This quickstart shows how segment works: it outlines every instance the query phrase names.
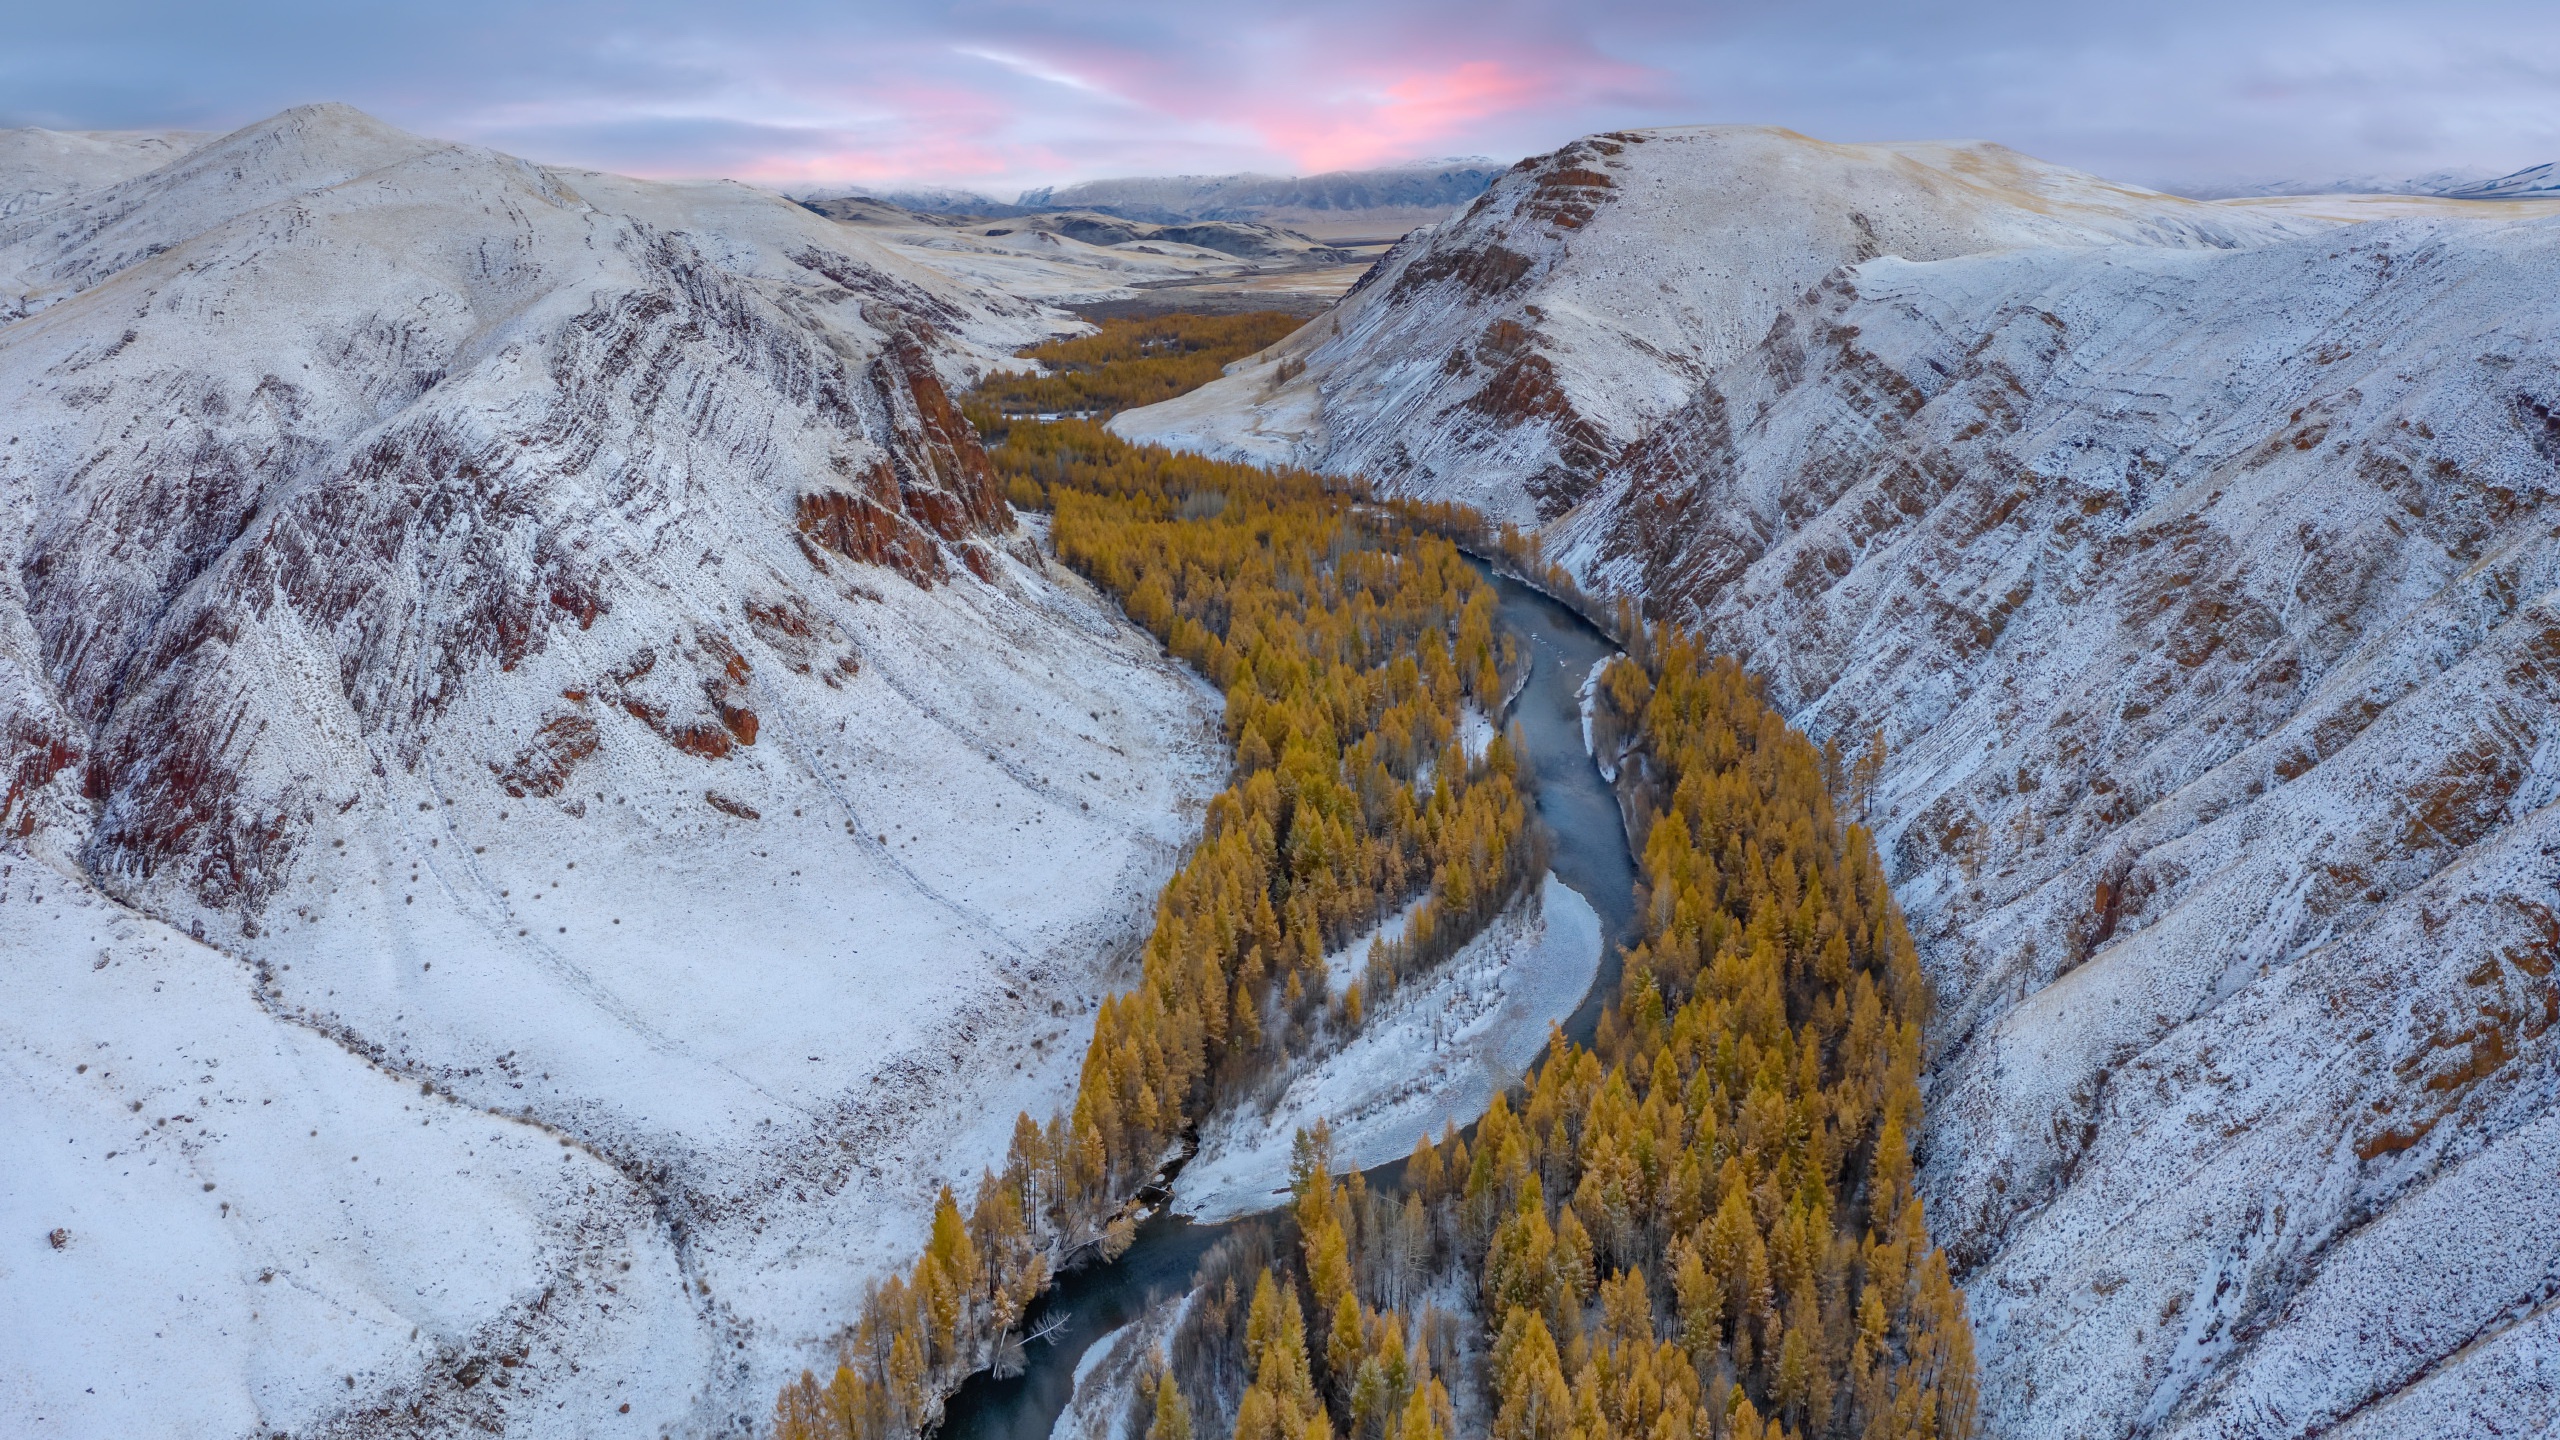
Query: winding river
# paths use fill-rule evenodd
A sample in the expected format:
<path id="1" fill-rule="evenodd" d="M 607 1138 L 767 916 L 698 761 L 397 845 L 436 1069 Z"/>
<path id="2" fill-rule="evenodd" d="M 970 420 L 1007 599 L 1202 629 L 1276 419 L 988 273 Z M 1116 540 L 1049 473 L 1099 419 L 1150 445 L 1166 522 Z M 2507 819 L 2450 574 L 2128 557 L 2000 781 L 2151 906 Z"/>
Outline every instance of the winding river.
<path id="1" fill-rule="evenodd" d="M 1532 673 L 1511 709 L 1534 773 L 1537 810 L 1552 839 L 1551 871 L 1590 904 L 1602 922 L 1603 956 L 1591 989 L 1564 1025 L 1568 1038 L 1590 1044 L 1604 1000 L 1619 986 L 1621 947 L 1635 939 L 1634 866 L 1615 797 L 1583 746 L 1578 689 L 1594 666 L 1617 650 L 1611 641 L 1565 604 L 1478 564 L 1497 589 L 1501 624 L 1531 648 Z M 948 1403 L 938 1440 L 1045 1440 L 1073 1394 L 1078 1366 L 1088 1348 L 1156 1303 L 1186 1290 L 1198 1262 L 1229 1225 L 1200 1225 L 1170 1212 L 1178 1198 L 1141 1223 L 1132 1247 L 1114 1262 L 1068 1271 L 1033 1306 L 1024 1327 L 1035 1334 L 1052 1315 L 1065 1317 L 1045 1338 L 1028 1342 L 1024 1372 L 1003 1381 L 983 1372 L 969 1379 Z M 1369 1173 L 1383 1179 L 1402 1168 L 1399 1161 Z"/>

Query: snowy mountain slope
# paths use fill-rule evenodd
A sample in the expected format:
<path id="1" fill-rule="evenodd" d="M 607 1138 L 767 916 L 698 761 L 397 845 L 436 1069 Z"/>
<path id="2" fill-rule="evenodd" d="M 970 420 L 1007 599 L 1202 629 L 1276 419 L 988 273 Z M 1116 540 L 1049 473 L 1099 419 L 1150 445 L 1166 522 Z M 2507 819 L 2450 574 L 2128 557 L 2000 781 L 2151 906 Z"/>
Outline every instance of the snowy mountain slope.
<path id="1" fill-rule="evenodd" d="M 216 137 L 198 132 L 69 132 L 23 127 L 0 132 L 0 219 L 54 202 L 76 192 L 101 187 L 153 170 Z"/>
<path id="2" fill-rule="evenodd" d="M 2560 197 L 2560 164 L 2545 162 L 2497 178 L 2446 188 L 2438 192 L 2452 198 L 2474 200 L 2509 200 Z"/>
<path id="3" fill-rule="evenodd" d="M 1686 127 L 1592 137 L 1515 166 L 1460 216 L 1402 243 L 1330 317 L 1208 388 L 1114 421 L 1117 432 L 1234 456 L 1372 474 L 1415 492 L 1468 501 L 1505 520 L 1549 519 L 1579 502 L 1619 450 L 1685 399 L 1702 379 L 1761 338 L 1777 308 L 1839 266 L 1884 253 L 1924 260 L 2014 246 L 2110 243 L 2223 248 L 2319 228 L 2325 221 L 2269 216 L 2110 184 L 1990 145 L 1831 145 L 1768 127 Z M 1304 362 L 1304 373 L 1275 384 L 1281 361 Z"/>
<path id="4" fill-rule="evenodd" d="M 406 1089 L 433 1131 L 502 1115 L 595 1159 L 595 1195 L 506 1182 L 541 1221 L 520 1243 L 420 1253 L 482 1299 L 438 1312 L 410 1302 L 416 1272 L 393 1265 L 343 1300 L 418 1328 L 321 1405 L 301 1392 L 314 1318 L 232 1348 L 221 1309 L 173 1313 L 203 1385 L 267 1428 L 597 1434 L 585 1323 L 551 1306 L 603 1233 L 640 1260 L 599 1340 L 634 1354 L 633 1433 L 721 1433 L 759 1424 L 773 1388 L 849 1317 L 862 1280 L 917 1241 L 933 1187 L 1000 1158 L 1012 1114 L 1069 1094 L 1090 1006 L 1213 782 L 1215 701 L 1018 531 L 945 387 L 1059 323 L 1023 302 L 964 291 L 787 202 L 736 186 L 664 186 L 554 169 L 402 134 L 343 107 L 308 107 L 0 224 L 0 429 L 0 821 L 12 865 L 175 928 L 154 952 L 200 990 L 242 996 L 235 1049 L 343 1048 L 349 1107 Z M 0 1392 L 17 1423 L 146 1366 L 110 1344 L 67 1372 L 13 1370 Z M 524 1343 L 562 1363 L 463 1374 L 475 1327 L 521 1311 Z M 241 1124 L 231 1154 L 270 1189 L 295 1173 L 290 1131 Z M 356 1234 L 283 1229 L 267 1249 L 360 1244 Z M 18 1170 L 6 1203 L 70 1178 Z M 52 983 L 42 966 L 10 967 L 10 992 Z M 220 1225 L 178 1239 L 202 1265 Z"/>
<path id="5" fill-rule="evenodd" d="M 1123 430 L 1340 466 L 1363 464 L 1396 490 L 1533 518 L 1586 583 L 1633 593 L 1746 658 L 1795 720 L 1855 751 L 1880 727 L 1891 746 L 1873 817 L 1941 995 L 1924 1185 L 1977 1317 L 1989 1428 L 1998 1435 L 2455 1435 L 2550 1424 L 2560 1232 L 2551 1225 L 2560 965 L 2560 712 L 2560 219 L 2548 204 L 2331 198 L 2164 208 L 2156 225 L 1986 191 L 1973 254 L 1915 224 L 1877 253 L 1809 253 L 1806 235 L 1854 213 L 1883 235 L 1873 171 L 1790 164 L 1786 183 L 1707 172 L 1733 214 L 1604 162 L 1674 152 L 1569 146 L 1608 187 L 1505 180 L 1482 211 L 1401 253 L 1339 312 L 1278 349 L 1308 360 L 1308 385 L 1266 386 L 1272 354 L 1208 391 L 1120 419 Z M 1497 269 L 1486 212 L 1549 203 L 1542 233 L 1514 219 Z M 1474 404 L 1504 344 L 1526 404 Z"/>
<path id="6" fill-rule="evenodd" d="M 629 1304 L 623 1296 L 673 1295 L 687 1280 L 647 1192 L 587 1149 L 564 1146 L 541 1128 L 455 1105 L 258 1006 L 237 964 L 21 855 L 0 865 L 0 950 L 9 956 L 8 1003 L 0 1008 L 0 1119 L 13 1151 L 0 1191 L 0 1344 L 13 1435 L 237 1435 L 317 1431 L 427 1374 L 443 1380 L 442 1419 L 501 1420 L 524 1391 L 597 1419 L 632 1401 L 632 1432 L 683 1424 L 688 1398 L 667 1380 L 710 1373 L 719 1327 L 682 1306 Z"/>
<path id="7" fill-rule="evenodd" d="M 2549 1130 L 2560 1102 L 2553 979 L 2560 620 L 2560 335 L 2560 221 L 2397 222 L 2244 252 L 2048 251 L 1918 264 L 1879 259 L 1838 276 L 1626 458 L 1619 487 L 1571 527 L 1587 566 L 1693 620 L 1746 657 L 1809 728 L 1852 741 L 1880 725 L 1895 746 L 1879 828 L 1943 994 L 1928 1174 L 1941 1236 L 1966 1265 L 2000 1434 L 2308 1434 L 2482 1362 L 2465 1382 L 2520 1407 L 2541 1391 L 2479 1350 L 2560 1291 L 2560 1231 L 2548 1226 Z M 2413 1395 L 2374 1434 L 2434 1423 Z"/>

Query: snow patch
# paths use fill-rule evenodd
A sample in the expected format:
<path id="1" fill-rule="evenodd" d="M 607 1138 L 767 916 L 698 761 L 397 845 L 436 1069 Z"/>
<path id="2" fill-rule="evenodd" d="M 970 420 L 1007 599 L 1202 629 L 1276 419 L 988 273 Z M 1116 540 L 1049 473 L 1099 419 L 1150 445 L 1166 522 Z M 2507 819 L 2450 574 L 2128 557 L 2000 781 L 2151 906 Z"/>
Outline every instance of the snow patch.
<path id="1" fill-rule="evenodd" d="M 1157 1360 L 1186 1316 L 1192 1297 L 1188 1291 L 1155 1302 L 1138 1318 L 1103 1335 L 1089 1347 L 1077 1366 L 1071 1396 L 1049 1431 L 1051 1440 L 1138 1440 L 1126 1424 L 1137 1387 L 1155 1371 Z"/>
<path id="2" fill-rule="evenodd" d="M 1295 1075 L 1268 1110 L 1243 1104 L 1212 1119 L 1176 1187 L 1174 1209 L 1211 1223 L 1270 1208 L 1285 1192 L 1292 1136 L 1322 1119 L 1333 1128 L 1335 1156 L 1343 1169 L 1364 1169 L 1406 1156 L 1417 1139 L 1478 1118 L 1496 1093 L 1521 1075 L 1545 1045 L 1551 1028 L 1578 1007 L 1599 971 L 1602 941 L 1598 916 L 1582 896 L 1548 874 L 1528 902 L 1517 905 L 1437 970 L 1410 983 L 1373 1011 L 1350 1042 Z"/>
<path id="3" fill-rule="evenodd" d="M 1373 946 L 1381 944 L 1392 944 L 1401 939 L 1412 918 L 1428 897 L 1417 896 L 1396 912 L 1326 957 L 1328 996 L 1336 999 L 1346 993 L 1350 985 L 1363 980 Z"/>
<path id="4" fill-rule="evenodd" d="M 1495 723 L 1470 699 L 1462 703 L 1457 734 L 1467 760 L 1472 763 L 1482 760 L 1499 731 Z"/>

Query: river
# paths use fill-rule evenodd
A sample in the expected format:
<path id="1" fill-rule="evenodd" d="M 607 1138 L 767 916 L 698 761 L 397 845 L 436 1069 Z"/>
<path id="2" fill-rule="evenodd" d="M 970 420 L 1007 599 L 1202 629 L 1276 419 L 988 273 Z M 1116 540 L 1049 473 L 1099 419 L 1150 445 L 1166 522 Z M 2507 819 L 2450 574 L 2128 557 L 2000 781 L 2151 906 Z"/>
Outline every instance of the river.
<path id="1" fill-rule="evenodd" d="M 1617 651 L 1609 639 L 1562 602 L 1478 565 L 1496 587 L 1501 625 L 1531 649 L 1531 673 L 1511 709 L 1534 774 L 1537 811 L 1552 840 L 1550 870 L 1591 904 L 1602 923 L 1603 955 L 1593 986 L 1563 1028 L 1576 1043 L 1590 1044 L 1605 998 L 1615 993 L 1621 972 L 1620 949 L 1635 939 L 1634 864 L 1614 795 L 1583 746 L 1578 688 L 1594 666 Z M 1045 1440 L 1074 1391 L 1076 1370 L 1087 1348 L 1158 1301 L 1185 1291 L 1198 1261 L 1229 1225 L 1199 1225 L 1169 1211 L 1180 1203 L 1178 1198 L 1139 1225 L 1132 1247 L 1116 1261 L 1069 1270 L 1032 1308 L 1024 1327 L 1034 1331 L 1051 1315 L 1067 1317 L 1047 1338 L 1028 1342 L 1024 1373 L 1001 1381 L 984 1371 L 970 1378 L 948 1402 L 938 1440 Z M 1391 1179 L 1401 1170 L 1401 1160 L 1369 1172 L 1374 1181 Z"/>

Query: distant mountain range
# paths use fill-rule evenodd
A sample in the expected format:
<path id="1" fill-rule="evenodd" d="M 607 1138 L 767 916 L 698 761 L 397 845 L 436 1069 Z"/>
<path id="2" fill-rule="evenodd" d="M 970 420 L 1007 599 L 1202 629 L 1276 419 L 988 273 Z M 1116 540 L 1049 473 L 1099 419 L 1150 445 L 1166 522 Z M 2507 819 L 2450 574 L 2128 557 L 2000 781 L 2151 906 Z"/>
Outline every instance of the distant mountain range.
<path id="1" fill-rule="evenodd" d="M 2548 162 L 2496 177 L 2479 168 L 2449 169 L 2397 180 L 2371 176 L 2341 178 L 2325 181 L 2277 180 L 2234 185 L 2177 188 L 2177 192 L 2198 199 L 2261 198 L 2302 195 L 2379 194 L 2465 199 L 2544 198 L 2560 194 L 2560 173 Z"/>
<path id="2" fill-rule="evenodd" d="M 1354 211 L 1413 208 L 1453 209 L 1479 196 L 1505 168 L 1502 163 L 1480 157 L 1415 167 L 1333 172 L 1301 178 L 1250 174 L 1112 179 L 1025 191 L 1018 204 L 1101 210 L 1134 218 L 1251 220 L 1279 210 Z"/>
<path id="3" fill-rule="evenodd" d="M 2439 192 L 2450 198 L 2469 199 L 2512 199 L 2560 196 L 2560 170 L 2550 161 L 2496 179 Z"/>
<path id="4" fill-rule="evenodd" d="M 803 202 L 820 209 L 843 200 L 881 200 L 920 214 L 1002 218 L 1069 211 L 1095 212 L 1161 226 L 1220 221 L 1284 225 L 1329 239 L 1353 235 L 1389 236 L 1442 217 L 1483 193 L 1507 167 L 1486 157 L 1465 157 L 1405 165 L 1292 177 L 1252 173 L 1106 179 L 1025 190 L 1010 204 L 978 192 L 938 187 L 858 191 L 840 196 L 808 196 Z"/>

